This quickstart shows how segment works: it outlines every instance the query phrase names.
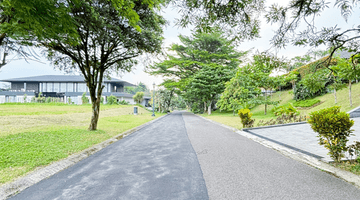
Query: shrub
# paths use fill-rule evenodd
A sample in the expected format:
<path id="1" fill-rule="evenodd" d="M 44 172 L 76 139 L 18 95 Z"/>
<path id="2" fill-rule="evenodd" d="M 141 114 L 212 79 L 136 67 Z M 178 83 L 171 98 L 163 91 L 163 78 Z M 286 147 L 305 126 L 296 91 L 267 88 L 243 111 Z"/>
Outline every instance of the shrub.
<path id="1" fill-rule="evenodd" d="M 251 118 L 253 114 L 251 113 L 249 109 L 242 109 L 238 111 L 238 114 L 241 120 L 242 125 L 243 123 L 243 128 L 249 128 L 253 127 L 255 120 Z"/>
<path id="2" fill-rule="evenodd" d="M 34 103 L 36 102 L 36 97 L 35 96 L 31 98 L 31 102 Z"/>
<path id="3" fill-rule="evenodd" d="M 82 101 L 82 104 L 86 104 L 90 102 L 89 101 L 88 97 L 86 97 L 86 93 L 85 91 L 82 95 L 82 99 L 81 97 Z"/>
<path id="4" fill-rule="evenodd" d="M 306 121 L 306 116 L 298 116 L 295 114 L 291 116 L 291 115 L 282 114 L 282 115 L 276 118 L 277 119 L 272 119 L 268 121 L 259 120 L 258 126 L 267 126 L 279 124 L 285 124 L 290 123 L 301 122 Z"/>
<path id="5" fill-rule="evenodd" d="M 129 103 L 127 101 L 123 100 L 118 102 L 120 103 L 118 104 L 123 105 L 128 105 Z"/>
<path id="6" fill-rule="evenodd" d="M 102 105 L 104 102 L 104 97 L 101 97 L 100 102 Z"/>
<path id="7" fill-rule="evenodd" d="M 309 99 L 307 100 L 303 100 L 294 102 L 293 105 L 296 107 L 310 107 L 320 102 L 320 100 L 316 99 Z"/>
<path id="8" fill-rule="evenodd" d="M 281 106 L 276 106 L 271 110 L 273 111 L 275 115 L 279 116 L 280 115 L 284 115 L 284 114 L 292 117 L 297 114 L 299 114 L 299 113 L 295 107 L 294 108 L 293 104 L 289 103 L 290 104 L 286 104 Z"/>
<path id="9" fill-rule="evenodd" d="M 72 104 L 72 100 L 69 96 L 68 99 L 68 104 Z"/>
<path id="10" fill-rule="evenodd" d="M 44 102 L 49 103 L 51 102 L 51 97 L 46 98 L 46 101 Z"/>
<path id="11" fill-rule="evenodd" d="M 111 105 L 116 104 L 117 98 L 113 95 L 112 95 L 108 97 L 107 100 L 107 104 Z"/>
<path id="12" fill-rule="evenodd" d="M 313 130 L 318 133 L 319 143 L 329 150 L 329 155 L 335 162 L 339 162 L 344 155 L 344 153 L 349 148 L 345 145 L 348 141 L 348 138 L 353 130 L 350 130 L 354 123 L 354 121 L 350 119 L 349 114 L 344 112 L 340 112 L 340 107 L 338 106 L 328 108 L 324 109 L 310 113 L 310 118 L 308 122 Z"/>
<path id="13" fill-rule="evenodd" d="M 354 155 L 355 156 L 357 157 L 357 160 L 360 164 L 360 143 L 359 141 L 355 141 L 355 143 L 351 145 L 350 145 L 347 147 L 348 153 L 350 157 L 350 161 Z"/>

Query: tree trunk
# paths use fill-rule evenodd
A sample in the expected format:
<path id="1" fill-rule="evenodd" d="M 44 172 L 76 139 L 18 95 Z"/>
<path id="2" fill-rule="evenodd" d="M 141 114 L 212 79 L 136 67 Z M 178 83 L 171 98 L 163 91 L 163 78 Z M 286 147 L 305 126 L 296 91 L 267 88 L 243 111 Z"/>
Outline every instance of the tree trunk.
<path id="1" fill-rule="evenodd" d="M 279 101 L 281 101 L 281 85 L 279 88 Z"/>
<path id="2" fill-rule="evenodd" d="M 204 103 L 204 112 L 205 114 L 207 109 L 206 102 L 204 102 Z"/>
<path id="3" fill-rule="evenodd" d="M 89 128 L 87 129 L 91 131 L 93 130 L 97 130 L 97 125 L 99 117 L 100 107 L 100 100 L 101 96 L 99 99 L 99 97 L 94 101 L 92 101 L 92 113 L 91 122 Z"/>
<path id="4" fill-rule="evenodd" d="M 212 102 L 210 100 L 208 108 L 208 115 L 211 115 L 211 106 Z"/>
<path id="5" fill-rule="evenodd" d="M 336 89 L 334 89 L 334 94 L 335 100 L 335 104 L 337 104 L 337 100 Z"/>
<path id="6" fill-rule="evenodd" d="M 266 104 L 267 98 L 267 93 L 265 89 L 265 110 L 264 115 L 268 114 L 267 113 L 267 102 Z"/>
<path id="7" fill-rule="evenodd" d="M 351 80 L 349 80 L 349 97 L 350 103 L 350 107 L 352 107 L 352 103 L 351 92 Z"/>

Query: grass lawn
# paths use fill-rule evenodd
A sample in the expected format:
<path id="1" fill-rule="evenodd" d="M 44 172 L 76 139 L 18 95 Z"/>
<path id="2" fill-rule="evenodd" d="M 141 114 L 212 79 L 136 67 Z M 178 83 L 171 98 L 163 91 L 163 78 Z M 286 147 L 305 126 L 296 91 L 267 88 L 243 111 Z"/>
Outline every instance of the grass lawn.
<path id="1" fill-rule="evenodd" d="M 360 83 L 357 84 L 353 84 L 352 89 L 352 100 L 354 106 L 350 107 L 349 100 L 348 88 L 344 88 L 337 92 L 337 97 L 338 101 L 337 106 L 341 106 L 341 111 L 349 111 L 359 106 L 360 106 Z M 234 117 L 232 112 L 226 112 L 222 111 L 221 114 L 218 109 L 210 115 L 204 114 L 200 115 L 210 119 L 227 125 L 239 129 L 243 128 L 239 117 L 236 112 Z M 330 107 L 335 105 L 335 101 L 334 96 L 332 93 L 317 97 L 313 99 L 319 99 L 321 103 L 318 105 L 309 109 L 298 109 L 301 115 L 308 115 L 312 112 L 321 109 Z M 274 107 L 269 104 L 267 115 L 264 115 L 264 105 L 260 105 L 250 110 L 253 114 L 253 119 L 255 119 L 255 125 L 256 127 L 260 119 L 266 121 L 277 117 L 270 110 Z M 289 91 L 275 92 L 271 98 L 275 101 L 280 100 L 280 105 L 294 102 L 292 94 L 289 94 Z"/>
<path id="2" fill-rule="evenodd" d="M 130 129 L 145 123 L 154 119 L 149 112 L 144 109 L 139 107 L 139 115 L 135 116 L 131 114 L 133 110 L 133 106 L 106 105 L 101 105 L 100 117 L 97 131 L 87 131 L 91 116 L 91 105 L 84 105 L 46 104 L 0 104 L 0 144 L 0 185 L 10 181 L 38 167 L 47 165 L 54 161 L 65 158 L 74 153 L 85 149 Z M 165 114 L 157 114 L 156 118 L 161 116 Z"/>
<path id="3" fill-rule="evenodd" d="M 344 161 L 343 161 L 339 163 L 333 163 L 330 165 L 334 165 L 332 166 L 337 167 L 343 169 L 347 171 L 349 171 L 357 175 L 360 175 L 360 164 L 359 160 L 360 162 L 359 158 L 358 160 L 354 162 Z"/>

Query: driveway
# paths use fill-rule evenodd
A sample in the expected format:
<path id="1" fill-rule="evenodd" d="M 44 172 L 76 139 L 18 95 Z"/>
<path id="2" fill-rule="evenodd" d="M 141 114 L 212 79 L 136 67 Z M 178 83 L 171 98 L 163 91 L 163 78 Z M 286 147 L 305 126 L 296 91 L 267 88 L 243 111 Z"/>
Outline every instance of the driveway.
<path id="1" fill-rule="evenodd" d="M 268 127 L 257 129 L 251 129 L 246 132 L 248 132 L 259 137 L 263 138 L 282 145 L 296 150 L 322 160 L 326 162 L 333 161 L 328 154 L 328 150 L 322 146 L 318 144 L 317 134 L 313 131 L 308 123 L 304 123 L 302 124 L 291 125 L 272 127 Z M 348 144 L 352 144 L 355 141 L 360 141 L 360 118 L 352 118 L 355 122 L 352 128 L 354 130 L 353 134 L 349 139 Z"/>
<path id="2" fill-rule="evenodd" d="M 360 199 L 360 190 L 354 186 L 338 178 L 299 162 L 295 161 L 223 127 L 186 112 L 176 112 L 161 119 L 85 159 L 73 166 L 25 190 L 10 199 L 136 199 L 189 199 L 200 200 L 212 199 L 216 200 L 229 199 L 336 199 Z"/>

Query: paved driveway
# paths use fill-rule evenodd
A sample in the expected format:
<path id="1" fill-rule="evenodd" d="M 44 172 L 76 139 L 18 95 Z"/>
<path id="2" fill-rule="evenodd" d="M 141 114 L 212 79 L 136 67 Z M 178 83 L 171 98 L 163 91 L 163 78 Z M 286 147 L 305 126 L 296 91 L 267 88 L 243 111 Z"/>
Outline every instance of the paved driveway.
<path id="1" fill-rule="evenodd" d="M 270 128 L 252 129 L 247 132 L 274 142 L 288 147 L 299 151 L 325 161 L 333 161 L 328 154 L 327 156 L 328 150 L 318 144 L 317 134 L 313 131 L 308 123 L 303 124 L 293 125 L 274 127 Z M 348 145 L 356 141 L 360 141 L 360 118 L 352 118 L 355 122 L 353 127 L 354 131 L 354 135 L 349 138 Z"/>

